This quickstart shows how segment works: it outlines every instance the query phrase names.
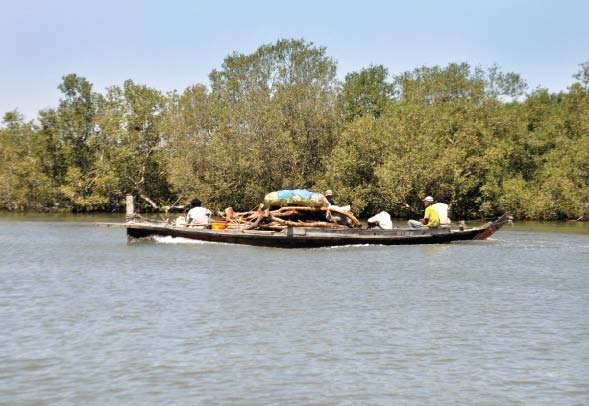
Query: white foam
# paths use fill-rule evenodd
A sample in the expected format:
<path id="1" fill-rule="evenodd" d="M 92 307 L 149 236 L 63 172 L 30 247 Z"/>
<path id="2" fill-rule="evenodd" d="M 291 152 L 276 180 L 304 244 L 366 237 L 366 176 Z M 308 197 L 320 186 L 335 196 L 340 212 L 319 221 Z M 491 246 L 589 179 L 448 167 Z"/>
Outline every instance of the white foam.
<path id="1" fill-rule="evenodd" d="M 154 236 L 153 238 L 156 242 L 166 244 L 206 244 L 210 243 L 210 242 L 191 239 L 181 237 L 163 236 Z"/>
<path id="2" fill-rule="evenodd" d="M 311 249 L 327 249 L 332 250 L 336 249 L 355 248 L 370 247 L 381 246 L 385 246 L 387 245 L 377 244 L 346 244 L 348 245 L 329 246 L 314 248 Z"/>

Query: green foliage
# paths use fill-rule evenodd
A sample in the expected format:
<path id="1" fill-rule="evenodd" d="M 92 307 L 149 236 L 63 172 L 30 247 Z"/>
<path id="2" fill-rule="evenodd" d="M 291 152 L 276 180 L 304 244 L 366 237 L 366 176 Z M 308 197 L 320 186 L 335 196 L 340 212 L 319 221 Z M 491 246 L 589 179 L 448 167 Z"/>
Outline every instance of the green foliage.
<path id="1" fill-rule="evenodd" d="M 397 215 L 415 215 L 422 210 L 421 200 L 427 195 L 436 195 L 451 203 L 455 215 L 467 217 L 477 214 L 473 209 L 472 201 L 478 197 L 485 178 L 493 169 L 491 165 L 495 160 L 489 158 L 488 154 L 497 154 L 495 134 L 505 130 L 494 128 L 495 117 L 502 105 L 485 94 L 486 81 L 479 70 L 472 73 L 469 66 L 452 64 L 445 68 L 420 68 L 395 77 L 396 97 L 377 120 L 369 119 L 357 120 L 347 126 L 340 141 L 334 152 L 336 165 L 331 172 L 344 174 L 342 190 L 355 190 L 349 197 L 361 201 L 369 208 L 379 201 L 386 203 L 390 211 Z M 361 154 L 349 155 L 350 141 L 346 136 L 350 127 L 357 134 L 356 126 L 371 134 L 358 137 Z M 354 167 L 361 171 L 357 176 L 349 176 Z M 367 182 L 359 188 L 358 177 Z M 365 196 L 356 197 L 357 190 L 362 190 Z M 356 206 L 362 213 L 363 206 Z"/>
<path id="2" fill-rule="evenodd" d="M 281 40 L 262 46 L 250 54 L 233 53 L 225 58 L 220 69 L 210 72 L 210 88 L 200 84 L 169 94 L 130 81 L 108 88 L 104 94 L 95 93 L 90 82 L 75 74 L 65 75 L 59 87 L 63 94 L 57 108 L 41 111 L 35 122 L 25 122 L 17 111 L 5 113 L 0 133 L 0 206 L 9 210 L 63 208 L 76 211 L 122 210 L 126 193 L 137 196 L 139 211 L 166 204 L 184 204 L 196 196 L 214 210 L 232 206 L 237 210 L 253 210 L 268 192 L 280 189 L 307 188 L 317 191 L 333 189 L 340 204 L 351 204 L 357 215 L 371 215 L 376 205 L 382 203 L 396 216 L 417 217 L 423 212 L 422 198 L 431 194 L 450 203 L 452 219 L 491 217 L 508 210 L 518 218 L 541 219 L 586 218 L 589 205 L 589 63 L 582 64 L 567 92 L 552 94 L 541 87 L 524 96 L 526 83 L 518 74 L 500 71 L 496 65 L 486 70 L 463 63 L 419 68 L 389 78 L 387 68 L 378 64 L 346 75 L 343 84 L 336 81 L 336 65 L 323 48 L 302 40 Z"/>
<path id="3" fill-rule="evenodd" d="M 251 55 L 232 54 L 225 59 L 221 70 L 211 72 L 211 94 L 203 87 L 188 88 L 166 118 L 170 139 L 167 163 L 175 190 L 186 198 L 197 195 L 206 203 L 218 207 L 230 204 L 238 209 L 250 209 L 258 204 L 269 191 L 285 188 L 311 187 L 315 177 L 323 173 L 323 166 L 331 150 L 337 122 L 335 111 L 335 63 L 325 55 L 325 51 L 301 40 L 281 40 L 275 44 L 262 46 Z"/>
<path id="4" fill-rule="evenodd" d="M 69 166 L 74 166 L 80 168 L 83 173 L 90 170 L 92 159 L 92 152 L 87 141 L 94 131 L 94 120 L 96 101 L 100 96 L 92 92 L 92 85 L 84 78 L 80 77 L 75 74 L 70 74 L 63 77 L 63 83 L 58 86 L 64 95 L 64 98 L 60 100 L 60 104 L 57 113 L 59 117 L 56 123 L 58 135 L 65 151 L 65 159 Z"/>
<path id="5" fill-rule="evenodd" d="M 97 183 L 92 186 L 109 192 L 108 206 L 115 207 L 121 203 L 125 194 L 133 194 L 142 198 L 149 206 L 155 197 L 162 203 L 168 203 L 171 198 L 168 182 L 164 168 L 164 148 L 167 143 L 161 124 L 164 116 L 169 108 L 168 99 L 157 90 L 127 80 L 122 88 L 116 86 L 109 88 L 99 106 L 96 122 L 98 130 L 89 141 L 97 155 L 91 172 Z"/>
<path id="6" fill-rule="evenodd" d="M 351 121 L 356 118 L 364 115 L 368 115 L 378 119 L 390 103 L 394 93 L 394 84 L 387 82 L 388 72 L 384 66 L 379 65 L 377 66 L 371 66 L 358 72 L 354 72 L 347 74 L 340 94 L 338 100 L 338 108 L 346 121 Z"/>
<path id="7" fill-rule="evenodd" d="M 40 147 L 41 141 L 36 128 L 32 123 L 25 123 L 21 115 L 15 111 L 6 113 L 3 120 L 5 128 L 0 129 L 0 206 L 10 209 L 23 209 L 29 207 L 40 209 L 55 200 L 55 192 L 50 178 L 38 170 L 42 163 L 40 155 Z"/>
<path id="8" fill-rule="evenodd" d="M 375 171 L 384 161 L 383 150 L 389 140 L 388 134 L 382 128 L 381 123 L 366 116 L 356 120 L 344 128 L 338 143 L 331 156 L 330 163 L 320 184 L 324 186 L 322 189 L 329 187 L 336 190 L 340 201 L 351 204 L 359 212 L 363 212 L 366 207 L 376 204 L 383 200 L 378 187 L 378 179 Z"/>

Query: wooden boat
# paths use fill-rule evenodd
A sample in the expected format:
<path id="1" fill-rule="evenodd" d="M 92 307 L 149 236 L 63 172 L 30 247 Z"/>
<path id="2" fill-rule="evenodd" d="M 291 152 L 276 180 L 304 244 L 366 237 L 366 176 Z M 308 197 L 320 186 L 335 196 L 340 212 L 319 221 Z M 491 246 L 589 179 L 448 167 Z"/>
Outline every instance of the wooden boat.
<path id="1" fill-rule="evenodd" d="M 443 227 L 436 229 L 395 228 L 391 230 L 372 229 L 332 228 L 295 227 L 290 226 L 278 231 L 265 230 L 227 229 L 220 230 L 191 228 L 184 226 L 177 226 L 137 221 L 124 223 L 129 241 L 156 236 L 168 236 L 213 242 L 283 248 L 311 248 L 356 245 L 398 245 L 450 243 L 455 241 L 476 240 L 486 240 L 512 218 L 509 214 L 505 214 L 497 219 L 482 226 L 468 229 L 452 229 L 448 227 Z"/>

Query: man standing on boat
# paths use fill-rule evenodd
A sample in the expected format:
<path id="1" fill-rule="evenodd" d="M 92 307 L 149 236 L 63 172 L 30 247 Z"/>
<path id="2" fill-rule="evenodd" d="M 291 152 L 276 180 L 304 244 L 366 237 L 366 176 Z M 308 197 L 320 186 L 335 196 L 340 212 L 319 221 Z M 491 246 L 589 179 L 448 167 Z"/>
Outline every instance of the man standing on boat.
<path id="1" fill-rule="evenodd" d="M 437 228 L 440 224 L 440 220 L 439 215 L 437 211 L 433 206 L 434 200 L 432 196 L 428 196 L 424 199 L 425 211 L 424 218 L 418 221 L 416 220 L 409 220 L 408 225 L 413 228 L 422 228 L 420 227 Z"/>
<path id="2" fill-rule="evenodd" d="M 201 207 L 201 202 L 198 198 L 191 201 L 191 208 L 187 214 L 187 224 L 196 226 L 196 228 L 205 228 L 209 224 L 212 213 L 208 208 Z"/>

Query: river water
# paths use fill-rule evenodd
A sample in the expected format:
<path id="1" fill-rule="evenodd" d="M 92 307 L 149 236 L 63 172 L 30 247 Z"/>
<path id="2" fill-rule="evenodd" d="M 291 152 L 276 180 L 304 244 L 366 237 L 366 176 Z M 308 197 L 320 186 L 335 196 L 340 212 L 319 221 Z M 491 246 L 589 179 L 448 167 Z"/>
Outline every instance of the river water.
<path id="1" fill-rule="evenodd" d="M 498 405 L 589 405 L 589 224 L 558 224 L 518 223 L 504 228 L 487 241 L 432 246 L 352 247 L 294 250 L 249 247 L 166 239 L 127 244 L 124 229 L 94 226 L 94 221 L 122 221 L 122 216 L 24 216 L 0 214 L 0 405 Z"/>

